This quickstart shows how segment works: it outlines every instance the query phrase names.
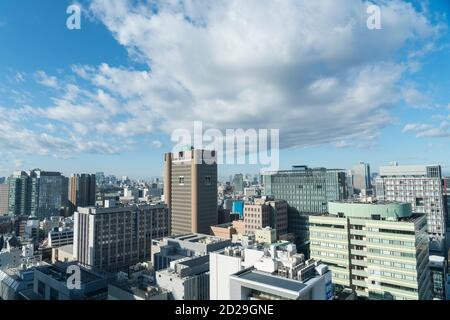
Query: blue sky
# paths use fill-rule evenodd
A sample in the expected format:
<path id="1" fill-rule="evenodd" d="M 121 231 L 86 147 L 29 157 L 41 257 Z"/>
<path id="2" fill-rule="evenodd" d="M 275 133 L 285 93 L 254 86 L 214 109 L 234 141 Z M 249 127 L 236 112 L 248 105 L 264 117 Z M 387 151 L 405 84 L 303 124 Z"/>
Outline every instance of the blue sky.
<path id="1" fill-rule="evenodd" d="M 142 1 L 79 1 L 83 9 L 81 30 L 68 30 L 66 9 L 73 1 L 20 0 L 0 2 L 0 171 L 0 175 L 9 175 L 12 170 L 38 168 L 66 172 L 101 172 L 145 178 L 161 175 L 163 153 L 172 149 L 170 133 L 177 128 L 188 128 L 194 120 L 201 120 L 209 128 L 280 128 L 280 166 L 285 169 L 294 164 L 346 168 L 361 161 L 369 162 L 375 172 L 379 166 L 395 160 L 403 164 L 438 163 L 450 172 L 450 43 L 449 24 L 450 2 L 446 0 L 422 1 L 379 1 L 383 30 L 367 30 L 364 25 L 367 5 L 360 0 L 304 2 L 300 1 L 268 2 L 264 6 L 258 1 L 219 1 L 197 0 L 176 2 Z M 221 176 L 241 171 L 256 172 L 260 167 L 227 165 L 220 168 Z"/>

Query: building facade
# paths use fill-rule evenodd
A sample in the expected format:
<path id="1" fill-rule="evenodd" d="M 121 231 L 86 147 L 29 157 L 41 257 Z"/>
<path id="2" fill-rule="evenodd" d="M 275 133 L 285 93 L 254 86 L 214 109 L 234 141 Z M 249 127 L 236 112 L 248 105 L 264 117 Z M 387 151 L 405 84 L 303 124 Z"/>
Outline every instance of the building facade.
<path id="1" fill-rule="evenodd" d="M 205 255 L 206 256 L 188 257 L 173 261 L 170 262 L 169 268 L 157 271 L 155 277 L 156 283 L 160 289 L 161 288 L 169 292 L 170 299 L 177 300 L 209 300 L 210 296 L 209 291 L 209 256 Z"/>
<path id="2" fill-rule="evenodd" d="M 8 200 L 9 190 L 9 186 L 10 185 L 2 183 L 4 184 L 0 184 L 0 216 L 3 216 L 8 215 Z"/>
<path id="3" fill-rule="evenodd" d="M 441 169 L 440 165 L 424 166 L 403 166 L 394 165 L 390 166 L 385 166 L 380 168 L 380 175 L 376 179 L 376 195 L 378 200 L 387 201 L 398 201 L 411 203 L 413 212 L 418 213 L 425 213 L 427 217 L 428 232 L 431 238 L 444 239 L 446 230 L 447 210 L 445 202 Z"/>
<path id="4" fill-rule="evenodd" d="M 93 206 L 95 205 L 96 197 L 96 179 L 95 174 L 74 174 L 69 177 L 68 195 L 69 207 L 71 215 L 76 210 L 78 206 L 82 207 Z"/>
<path id="5" fill-rule="evenodd" d="M 68 186 L 68 179 L 57 172 L 47 172 L 36 169 L 28 172 L 22 171 L 15 171 L 9 179 L 9 191 L 8 214 L 13 216 L 24 215 L 35 217 L 41 220 L 53 216 L 58 216 L 64 213 L 67 206 Z"/>
<path id="6" fill-rule="evenodd" d="M 340 200 L 348 198 L 346 183 L 346 173 L 342 170 L 319 168 L 315 168 L 311 169 L 306 166 L 294 166 L 291 170 L 265 174 L 262 176 L 265 194 L 274 196 L 277 199 L 281 199 L 286 201 L 288 205 L 288 226 L 289 232 L 294 234 L 297 238 L 296 242 L 306 253 L 309 239 L 308 217 L 312 214 L 327 212 L 327 201 Z"/>
<path id="7" fill-rule="evenodd" d="M 135 205 L 123 207 L 99 208 L 91 207 L 80 207 L 74 214 L 74 257 L 84 265 L 107 271 L 116 271 L 124 269 L 134 264 L 151 259 L 151 239 L 168 236 L 170 227 L 169 213 L 166 206 L 162 204 L 152 204 L 150 205 Z"/>
<path id="8" fill-rule="evenodd" d="M 152 240 L 152 261 L 155 272 L 169 267 L 170 262 L 188 257 L 197 256 L 202 256 L 207 255 L 211 252 L 225 248 L 231 244 L 231 240 L 203 234 L 185 234 L 187 235 L 165 237 L 161 239 L 156 239 Z"/>
<path id="9" fill-rule="evenodd" d="M 366 163 L 362 162 L 352 167 L 352 180 L 353 192 L 356 194 L 365 193 L 369 193 L 372 187 L 371 186 L 371 180 L 370 165 Z"/>
<path id="10" fill-rule="evenodd" d="M 295 245 L 288 243 L 280 245 L 274 244 L 269 247 L 255 246 L 248 247 L 240 246 L 231 247 L 210 254 L 210 292 L 211 300 L 330 300 L 332 296 L 332 275 L 327 266 L 318 261 L 312 260 L 306 260 L 303 254 L 298 254 Z"/>
<path id="11" fill-rule="evenodd" d="M 264 197 L 262 198 L 258 198 L 244 204 L 244 212 L 245 234 L 254 234 L 256 230 L 268 227 L 275 229 L 278 236 L 287 234 L 288 230 L 288 206 L 286 201 L 282 200 L 275 200 Z"/>
<path id="12" fill-rule="evenodd" d="M 310 222 L 311 242 L 310 246 L 312 258 L 321 259 L 325 264 L 329 265 L 333 273 L 333 284 L 354 290 L 359 297 L 374 299 L 416 300 L 422 300 L 430 299 L 430 281 L 428 265 L 428 237 L 426 231 L 426 215 L 413 214 L 409 203 L 383 203 L 329 202 L 329 214 L 320 215 L 311 217 Z"/>
<path id="13" fill-rule="evenodd" d="M 171 216 L 172 234 L 201 233 L 208 235 L 210 226 L 218 224 L 217 187 L 217 159 L 215 151 L 197 150 L 181 151 L 177 153 L 166 153 L 164 164 L 164 199 L 171 212 Z"/>

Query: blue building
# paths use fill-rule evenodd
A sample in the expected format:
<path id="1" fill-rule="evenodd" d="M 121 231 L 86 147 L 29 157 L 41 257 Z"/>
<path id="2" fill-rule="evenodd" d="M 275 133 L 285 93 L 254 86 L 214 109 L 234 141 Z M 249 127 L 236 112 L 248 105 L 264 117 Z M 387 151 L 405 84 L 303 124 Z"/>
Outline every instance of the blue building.
<path id="1" fill-rule="evenodd" d="M 241 219 L 242 217 L 243 219 L 244 211 L 244 201 L 242 200 L 234 200 L 232 206 L 232 213 L 239 213 Z"/>

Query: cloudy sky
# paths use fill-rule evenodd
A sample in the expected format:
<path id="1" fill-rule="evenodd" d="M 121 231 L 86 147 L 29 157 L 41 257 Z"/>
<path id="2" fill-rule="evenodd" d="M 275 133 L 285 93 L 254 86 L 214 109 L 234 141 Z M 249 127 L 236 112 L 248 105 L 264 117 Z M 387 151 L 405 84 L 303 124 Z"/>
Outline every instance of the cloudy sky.
<path id="1" fill-rule="evenodd" d="M 347 168 L 360 161 L 369 162 L 375 172 L 382 165 L 394 160 L 404 164 L 439 163 L 450 172 L 450 45 L 449 24 L 450 2 L 446 0 L 420 1 L 373 1 L 381 7 L 381 30 L 367 29 L 367 2 L 359 0 L 209 0 L 119 0 L 96 0 L 75 2 L 82 7 L 81 30 L 70 30 L 66 28 L 67 7 L 75 1 L 31 0 L 8 1 L 0 2 L 0 175 L 9 175 L 12 170 L 38 167 L 67 173 L 104 171 L 112 174 L 148 177 L 161 174 L 163 153 L 172 149 L 171 134 L 176 129 L 193 127 L 193 121 L 202 121 L 206 128 L 280 129 L 281 167 L 287 168 L 294 164 Z M 220 175 L 241 171 L 257 171 L 258 167 L 222 166 Z"/>

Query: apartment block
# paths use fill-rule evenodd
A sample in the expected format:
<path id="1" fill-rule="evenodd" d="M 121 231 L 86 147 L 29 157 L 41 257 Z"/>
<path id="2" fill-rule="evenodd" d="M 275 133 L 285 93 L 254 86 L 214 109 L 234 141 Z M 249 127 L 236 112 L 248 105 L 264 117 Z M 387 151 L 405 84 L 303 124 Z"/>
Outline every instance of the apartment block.
<path id="1" fill-rule="evenodd" d="M 74 216 L 74 257 L 84 265 L 112 272 L 125 269 L 134 264 L 151 259 L 151 247 L 152 239 L 167 236 L 170 228 L 169 217 L 169 212 L 166 206 L 162 204 L 147 204 L 143 205 L 136 205 L 105 208 L 94 207 L 78 208 Z"/>
<path id="2" fill-rule="evenodd" d="M 413 212 L 418 213 L 425 213 L 427 217 L 428 232 L 431 238 L 444 239 L 446 230 L 447 210 L 445 200 L 443 183 L 441 169 L 440 165 L 428 165 L 406 166 L 392 165 L 380 167 L 380 175 L 375 179 L 376 189 L 376 195 L 378 200 L 407 202 L 411 204 Z"/>
<path id="3" fill-rule="evenodd" d="M 265 197 L 257 198 L 250 202 L 246 202 L 244 205 L 244 214 L 245 234 L 254 234 L 256 230 L 262 229 L 266 227 L 270 227 L 276 230 L 277 235 L 285 235 L 288 230 L 288 206 L 286 201 L 282 200 L 275 200 Z"/>
<path id="4" fill-rule="evenodd" d="M 430 298 L 430 280 L 428 264 L 428 237 L 426 231 L 426 215 L 412 213 L 411 204 L 407 203 L 398 203 L 376 202 L 371 203 L 349 202 L 329 202 L 329 213 L 310 217 L 310 254 L 312 258 L 321 260 L 331 268 L 333 275 L 333 284 L 338 288 L 351 288 L 360 297 L 372 299 L 415 300 L 425 300 Z"/>

